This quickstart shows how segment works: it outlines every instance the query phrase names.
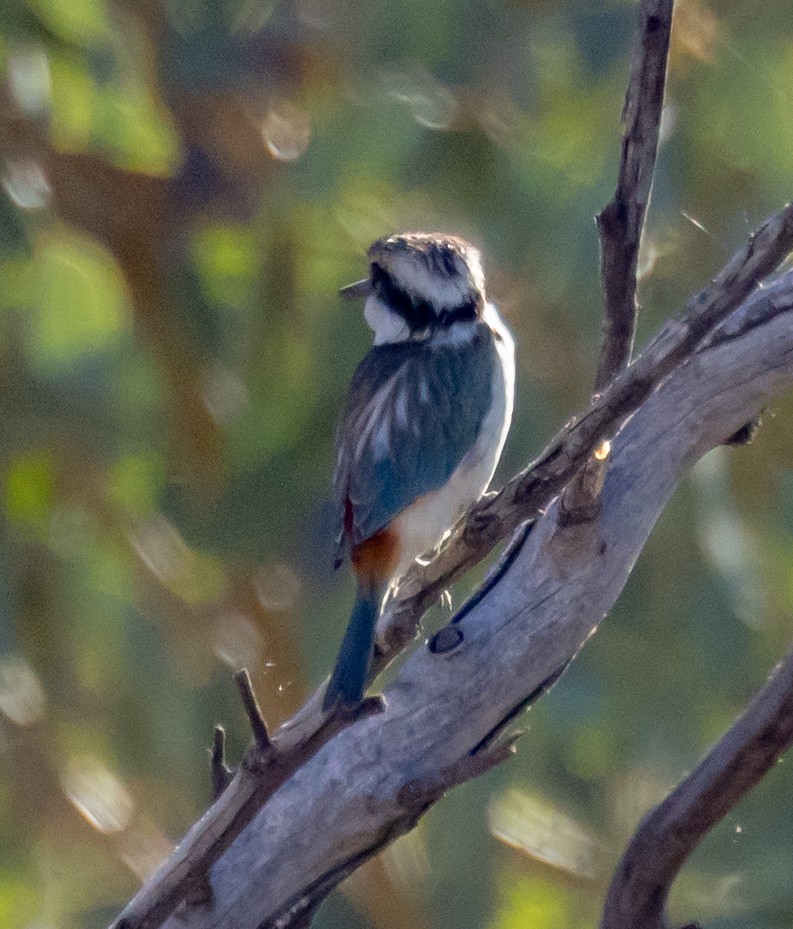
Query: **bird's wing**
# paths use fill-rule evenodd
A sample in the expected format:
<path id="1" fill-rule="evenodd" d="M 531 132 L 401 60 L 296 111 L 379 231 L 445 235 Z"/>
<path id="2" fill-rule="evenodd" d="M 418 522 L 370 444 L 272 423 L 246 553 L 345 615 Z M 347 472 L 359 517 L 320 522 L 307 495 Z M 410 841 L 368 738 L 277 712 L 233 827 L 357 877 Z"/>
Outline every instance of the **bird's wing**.
<path id="1" fill-rule="evenodd" d="M 359 364 L 352 381 L 345 411 L 338 429 L 334 489 L 340 528 L 340 554 L 346 544 L 355 545 L 375 534 L 418 497 L 443 486 L 475 442 L 491 404 L 494 367 L 498 362 L 492 332 L 486 324 L 477 324 L 470 339 L 434 344 L 431 339 L 375 346 Z"/>

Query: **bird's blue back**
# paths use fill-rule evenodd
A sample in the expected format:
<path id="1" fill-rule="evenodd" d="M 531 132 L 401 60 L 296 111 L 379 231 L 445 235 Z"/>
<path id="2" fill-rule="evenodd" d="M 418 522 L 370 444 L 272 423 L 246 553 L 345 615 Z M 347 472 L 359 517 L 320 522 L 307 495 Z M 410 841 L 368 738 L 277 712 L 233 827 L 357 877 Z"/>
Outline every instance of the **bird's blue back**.
<path id="1" fill-rule="evenodd" d="M 414 340 L 374 346 L 356 368 L 337 435 L 334 492 L 340 529 L 341 550 L 373 536 L 418 497 L 443 487 L 476 440 L 491 404 L 494 367 L 499 363 L 492 330 L 482 322 L 473 324 L 470 339 L 461 338 L 438 344 L 435 340 Z"/>

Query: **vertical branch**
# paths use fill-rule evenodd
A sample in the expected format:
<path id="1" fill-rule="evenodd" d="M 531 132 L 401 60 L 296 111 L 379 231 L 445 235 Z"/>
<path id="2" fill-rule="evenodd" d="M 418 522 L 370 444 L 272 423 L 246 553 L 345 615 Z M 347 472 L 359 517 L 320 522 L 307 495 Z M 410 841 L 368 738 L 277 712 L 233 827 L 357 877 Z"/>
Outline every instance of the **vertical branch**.
<path id="1" fill-rule="evenodd" d="M 604 297 L 604 337 L 594 390 L 601 393 L 630 362 L 635 333 L 638 306 L 636 296 L 636 275 L 640 242 L 651 192 L 657 154 L 664 95 L 674 0 L 641 0 L 622 118 L 624 126 L 618 182 L 613 198 L 597 216 L 601 256 L 601 279 Z M 564 491 L 560 515 L 564 523 L 588 521 L 597 513 L 609 449 L 605 441 Z"/>
<path id="2" fill-rule="evenodd" d="M 775 670 L 744 713 L 691 774 L 686 777 L 664 801 L 647 815 L 638 828 L 618 866 L 607 894 L 600 929 L 667 929 L 666 901 L 673 882 L 685 861 L 706 833 L 728 813 L 763 777 L 775 764 L 780 755 L 793 743 L 793 656 L 792 652 Z"/>
<path id="3" fill-rule="evenodd" d="M 632 54 L 629 79 L 622 116 L 624 127 L 618 182 L 613 198 L 597 217 L 601 249 L 601 279 L 605 302 L 604 337 L 596 380 L 596 391 L 602 390 L 630 361 L 634 337 L 638 305 L 636 299 L 636 271 L 641 237 L 651 192 L 657 153 L 673 12 L 673 0 L 642 0 Z"/>

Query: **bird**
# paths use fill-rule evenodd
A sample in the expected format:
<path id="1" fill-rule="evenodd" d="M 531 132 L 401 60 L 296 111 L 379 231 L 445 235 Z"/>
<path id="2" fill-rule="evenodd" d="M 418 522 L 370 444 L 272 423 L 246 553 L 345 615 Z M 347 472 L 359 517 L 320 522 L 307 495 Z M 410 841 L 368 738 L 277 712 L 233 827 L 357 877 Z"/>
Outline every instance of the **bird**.
<path id="1" fill-rule="evenodd" d="M 356 599 L 334 669 L 323 698 L 323 710 L 356 705 L 363 699 L 374 643 L 375 627 L 385 599 L 415 560 L 439 547 L 465 512 L 487 490 L 501 454 L 512 418 L 515 380 L 514 339 L 494 304 L 487 299 L 479 249 L 453 234 L 415 232 L 377 239 L 368 250 L 369 276 L 339 291 L 342 297 L 364 300 L 364 318 L 373 333 L 373 345 L 355 369 L 337 430 L 333 492 L 338 531 L 335 567 L 349 557 L 356 579 Z"/>

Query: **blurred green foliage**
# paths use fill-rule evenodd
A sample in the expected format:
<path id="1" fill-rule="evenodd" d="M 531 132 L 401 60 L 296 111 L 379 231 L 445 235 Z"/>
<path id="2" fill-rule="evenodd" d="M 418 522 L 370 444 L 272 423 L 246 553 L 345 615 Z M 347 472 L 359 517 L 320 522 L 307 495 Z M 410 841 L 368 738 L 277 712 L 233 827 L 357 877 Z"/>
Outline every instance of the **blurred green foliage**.
<path id="1" fill-rule="evenodd" d="M 516 332 L 520 361 L 517 413 L 500 475 L 525 464 L 566 417 L 587 404 L 599 346 L 600 316 L 595 215 L 613 191 L 634 5 L 628 2 L 419 0 L 224 0 L 1 0 L 0 5 L 0 767 L 0 929 L 93 929 L 104 926 L 206 805 L 209 792 L 206 748 L 214 722 L 225 722 L 235 758 L 248 740 L 230 669 L 247 663 L 271 724 L 284 718 L 330 668 L 352 598 L 349 577 L 332 573 L 328 493 L 335 418 L 351 372 L 369 343 L 363 320 L 335 299 L 337 287 L 361 276 L 367 243 L 394 230 L 438 228 L 467 235 L 484 248 L 491 290 Z M 665 512 L 616 610 L 551 695 L 532 709 L 516 761 L 447 797 L 416 829 L 355 876 L 322 908 L 317 927 L 440 927 L 561 929 L 595 925 L 610 872 L 640 816 L 669 789 L 728 725 L 788 646 L 793 605 L 793 429 L 790 401 L 779 402 L 751 448 L 713 452 L 698 466 Z M 793 190 L 793 29 L 783 0 L 678 0 L 664 133 L 643 257 L 641 334 L 650 335 Z M 675 889 L 673 915 L 723 928 L 789 926 L 793 773 L 785 762 L 703 843 Z"/>

